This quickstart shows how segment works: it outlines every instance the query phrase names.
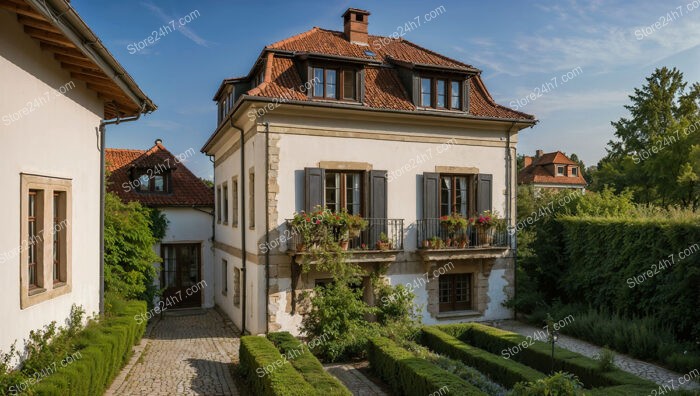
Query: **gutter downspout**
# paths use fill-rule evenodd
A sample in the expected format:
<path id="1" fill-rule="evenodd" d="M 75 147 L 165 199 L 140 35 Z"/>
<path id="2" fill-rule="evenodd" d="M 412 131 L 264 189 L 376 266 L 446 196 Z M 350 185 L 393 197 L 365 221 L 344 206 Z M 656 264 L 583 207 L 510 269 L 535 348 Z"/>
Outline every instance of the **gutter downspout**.
<path id="1" fill-rule="evenodd" d="M 510 143 L 511 143 L 511 133 L 516 124 L 514 121 L 506 133 L 506 176 L 507 180 L 506 187 L 506 194 L 508 202 L 506 206 L 506 216 L 508 228 L 512 227 L 512 214 L 514 211 L 513 205 L 515 201 L 517 206 L 517 193 L 514 200 L 512 195 L 513 191 L 512 180 L 512 159 Z M 517 234 L 514 232 L 510 239 L 510 246 L 514 261 L 513 298 L 515 300 L 517 291 Z M 517 310 L 515 307 L 513 312 L 514 318 L 517 318 Z M 510 234 L 511 230 L 515 231 L 517 227 L 508 230 L 508 234 Z"/>
<path id="2" fill-rule="evenodd" d="M 241 229 L 241 253 L 242 269 L 241 267 L 243 285 L 241 299 L 242 309 L 241 334 L 246 335 L 246 325 L 247 289 L 247 273 L 246 269 L 247 265 L 246 228 L 246 189 L 245 166 L 244 133 L 243 129 L 239 128 L 234 125 L 233 118 L 229 118 L 231 128 L 240 131 L 240 185 L 241 197 L 240 201 L 241 209 L 241 215 L 239 218 Z"/>
<path id="3" fill-rule="evenodd" d="M 270 256 L 269 241 L 270 243 L 269 234 L 270 225 L 269 222 L 269 145 L 269 122 L 265 122 L 265 181 L 266 179 L 265 188 L 265 199 L 266 203 L 265 220 L 266 225 L 265 236 L 266 247 L 265 252 L 265 267 L 266 289 L 265 299 L 266 323 L 266 334 L 269 333 L 269 302 L 270 280 Z"/>
<path id="4" fill-rule="evenodd" d="M 105 267 L 104 262 L 105 251 L 104 238 L 105 214 L 106 188 L 106 165 L 105 156 L 106 134 L 106 125 L 116 125 L 124 122 L 137 121 L 146 107 L 145 101 L 141 106 L 141 108 L 137 115 L 123 119 L 119 117 L 113 120 L 101 120 L 99 125 L 100 143 L 100 216 L 99 237 L 100 241 L 99 256 L 99 284 L 100 288 L 99 295 L 99 310 L 100 314 L 104 314 L 104 295 L 105 291 L 104 274 Z"/>

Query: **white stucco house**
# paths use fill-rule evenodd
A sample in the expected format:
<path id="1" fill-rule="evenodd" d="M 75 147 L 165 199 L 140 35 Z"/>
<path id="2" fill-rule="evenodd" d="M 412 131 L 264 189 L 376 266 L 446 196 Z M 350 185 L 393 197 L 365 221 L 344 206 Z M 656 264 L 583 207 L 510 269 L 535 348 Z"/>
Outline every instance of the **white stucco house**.
<path id="1" fill-rule="evenodd" d="M 138 118 L 140 114 L 153 111 L 156 107 L 73 9 L 66 0 L 1 0 L 0 5 L 0 145 L 4 151 L 0 159 L 0 181 L 2 185 L 0 220 L 0 318 L 0 351 L 7 352 L 14 342 L 20 350 L 31 330 L 38 329 L 54 321 L 63 326 L 74 304 L 83 307 L 89 315 L 99 313 L 101 306 L 101 224 L 102 158 L 106 126 L 119 119 L 124 122 Z"/>
<path id="2" fill-rule="evenodd" d="M 184 164 L 195 152 L 194 148 L 175 155 L 166 149 L 159 138 L 152 147 L 146 150 L 107 148 L 106 160 L 109 173 L 107 190 L 118 195 L 123 202 L 136 201 L 147 207 L 158 209 L 168 221 L 165 237 L 153 248 L 163 261 L 155 264 L 159 272 L 155 285 L 163 291 L 162 300 L 168 302 L 167 308 L 178 308 L 197 307 L 210 308 L 214 306 L 213 237 L 214 196 L 213 190 L 197 177 Z"/>
<path id="3" fill-rule="evenodd" d="M 519 131 L 537 124 L 534 117 L 496 104 L 488 92 L 477 68 L 421 47 L 406 40 L 368 34 L 369 11 L 349 8 L 343 15 L 344 31 L 315 28 L 265 47 L 246 76 L 224 80 L 214 98 L 218 105 L 217 127 L 201 150 L 214 157 L 216 190 L 215 263 L 223 279 L 216 284 L 215 300 L 243 331 L 255 334 L 285 329 L 297 334 L 302 315 L 299 304 L 300 293 L 328 280 L 329 274 L 300 271 L 304 253 L 290 240 L 287 222 L 295 213 L 320 206 L 336 212 L 344 210 L 368 219 L 369 229 L 350 242 L 349 258 L 370 270 L 387 265 L 386 277 L 391 284 L 412 284 L 425 324 L 510 318 L 513 313 L 501 305 L 514 289 L 513 239 L 504 230 L 489 241 L 469 232 L 469 246 L 434 247 L 425 243 L 434 238 L 447 239 L 439 217 L 456 213 L 469 218 L 487 210 L 498 211 L 510 228 L 515 224 L 516 146 Z M 375 250 L 379 233 L 385 232 L 392 245 L 389 250 Z M 372 299 L 365 279 L 365 298 Z"/>

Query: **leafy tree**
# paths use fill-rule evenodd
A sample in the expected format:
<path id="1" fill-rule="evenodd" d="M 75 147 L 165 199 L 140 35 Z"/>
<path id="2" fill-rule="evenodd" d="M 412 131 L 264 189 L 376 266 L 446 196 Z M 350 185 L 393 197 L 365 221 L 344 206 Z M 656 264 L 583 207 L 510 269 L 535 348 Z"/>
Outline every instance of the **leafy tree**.
<path id="1" fill-rule="evenodd" d="M 676 205 L 697 209 L 700 205 L 700 103 L 700 82 L 688 88 L 681 72 L 675 68 L 671 69 L 664 67 L 655 71 L 641 88 L 636 88 L 634 94 L 630 96 L 631 104 L 624 106 L 631 113 L 629 118 L 624 117 L 611 124 L 615 127 L 615 140 L 608 142 L 608 155 L 600 161 L 592 189 L 600 189 L 607 184 L 618 192 L 628 189 L 633 192 L 637 202 L 659 204 L 663 206 Z"/>
<path id="2" fill-rule="evenodd" d="M 104 231 L 105 245 L 105 288 L 106 292 L 114 293 L 128 299 L 139 299 L 144 300 L 151 304 L 157 292 L 156 288 L 153 283 L 157 273 L 153 263 L 160 262 L 160 258 L 153 250 L 153 246 L 158 240 L 153 234 L 152 229 L 151 210 L 142 206 L 137 202 L 123 203 L 114 193 L 107 193 L 105 203 L 105 227 Z"/>
<path id="3" fill-rule="evenodd" d="M 589 185 L 592 181 L 592 176 L 589 170 L 586 166 L 583 160 L 579 159 L 577 154 L 573 153 L 568 157 L 572 160 L 572 161 L 577 163 L 579 166 L 579 170 L 581 173 L 581 175 L 585 180 Z"/>

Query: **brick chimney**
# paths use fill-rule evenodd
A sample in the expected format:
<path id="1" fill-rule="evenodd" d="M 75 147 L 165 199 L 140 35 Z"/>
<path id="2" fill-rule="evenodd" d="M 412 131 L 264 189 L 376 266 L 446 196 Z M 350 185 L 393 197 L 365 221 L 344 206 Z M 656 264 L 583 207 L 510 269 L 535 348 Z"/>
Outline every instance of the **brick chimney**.
<path id="1" fill-rule="evenodd" d="M 542 157 L 544 153 L 543 154 L 543 150 L 539 149 L 540 150 L 536 150 L 536 158 L 538 158 Z"/>
<path id="2" fill-rule="evenodd" d="M 527 156 L 525 156 L 524 159 L 524 167 L 528 167 L 528 166 L 532 165 L 533 161 L 533 157 Z"/>
<path id="3" fill-rule="evenodd" d="M 367 45 L 368 39 L 368 18 L 371 13 L 365 10 L 352 8 L 348 8 L 346 12 L 343 14 L 344 24 L 344 33 L 347 40 L 353 43 Z"/>

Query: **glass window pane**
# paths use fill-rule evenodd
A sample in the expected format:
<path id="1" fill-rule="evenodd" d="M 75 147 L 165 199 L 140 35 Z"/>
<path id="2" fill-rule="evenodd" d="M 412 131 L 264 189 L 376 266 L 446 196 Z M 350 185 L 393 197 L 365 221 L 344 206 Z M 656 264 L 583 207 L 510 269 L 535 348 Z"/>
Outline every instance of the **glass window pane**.
<path id="1" fill-rule="evenodd" d="M 445 108 L 446 92 L 446 84 L 445 80 L 437 80 L 437 107 Z"/>
<path id="2" fill-rule="evenodd" d="M 337 213 L 340 209 L 339 204 L 340 206 L 340 173 L 335 173 L 327 172 L 326 175 L 325 200 L 325 207 L 330 210 Z"/>
<path id="3" fill-rule="evenodd" d="M 351 214 L 360 214 L 361 203 L 360 194 L 360 174 L 346 174 L 346 205 L 345 209 Z"/>
<path id="4" fill-rule="evenodd" d="M 456 109 L 460 109 L 461 107 L 461 96 L 460 83 L 456 81 L 452 81 L 451 84 L 451 108 Z"/>
<path id="5" fill-rule="evenodd" d="M 324 69 L 320 68 L 314 68 L 313 92 L 312 91 L 313 96 L 318 97 L 323 97 L 324 75 Z"/>
<path id="6" fill-rule="evenodd" d="M 451 280 L 449 276 L 439 276 L 439 303 L 451 303 Z"/>
<path id="7" fill-rule="evenodd" d="M 326 72 L 326 93 L 325 98 L 337 98 L 336 93 L 337 75 L 336 70 L 328 69 Z"/>
<path id="8" fill-rule="evenodd" d="M 452 214 L 452 181 L 450 177 L 441 177 L 441 193 L 440 202 L 441 212 L 441 216 L 446 216 Z"/>
<path id="9" fill-rule="evenodd" d="M 139 190 L 144 191 L 148 191 L 149 189 L 149 176 L 146 174 L 144 174 L 139 177 Z"/>
<path id="10" fill-rule="evenodd" d="M 344 90 L 343 99 L 354 100 L 355 98 L 355 72 L 351 70 L 345 70 L 343 73 L 343 92 Z"/>
<path id="11" fill-rule="evenodd" d="M 164 190 L 164 177 L 159 175 L 154 177 L 154 185 L 155 191 L 159 192 L 163 192 Z"/>
<path id="12" fill-rule="evenodd" d="M 456 204 L 455 210 L 463 216 L 467 217 L 468 192 L 467 183 L 467 177 L 456 177 Z"/>
<path id="13" fill-rule="evenodd" d="M 425 107 L 429 107 L 433 104 L 431 102 L 432 92 L 431 79 L 427 78 L 421 78 L 421 105 Z"/>

